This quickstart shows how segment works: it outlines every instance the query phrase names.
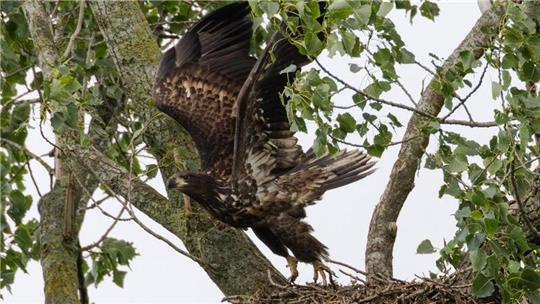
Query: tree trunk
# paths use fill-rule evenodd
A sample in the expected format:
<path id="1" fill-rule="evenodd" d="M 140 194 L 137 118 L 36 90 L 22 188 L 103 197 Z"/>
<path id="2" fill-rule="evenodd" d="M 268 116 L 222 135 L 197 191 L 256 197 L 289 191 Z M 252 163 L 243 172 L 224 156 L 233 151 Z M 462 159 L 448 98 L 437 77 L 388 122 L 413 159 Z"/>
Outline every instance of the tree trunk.
<path id="1" fill-rule="evenodd" d="M 198 157 L 190 136 L 175 122 L 151 106 L 151 90 L 160 57 L 160 49 L 151 35 L 149 26 L 136 2 L 104 1 L 93 1 L 90 5 L 109 48 L 109 53 L 114 60 L 124 87 L 124 91 L 131 99 L 134 107 L 145 123 L 144 141 L 149 146 L 149 150 L 156 158 L 164 180 L 180 170 L 197 169 L 192 164 L 198 164 Z M 201 265 L 225 295 L 238 294 L 250 294 L 262 287 L 268 285 L 268 271 L 277 282 L 286 282 L 283 277 L 258 250 L 244 233 L 235 229 L 220 229 L 204 210 L 195 206 L 193 212 L 188 217 L 178 205 L 182 205 L 182 198 L 177 191 L 168 191 L 169 201 L 155 201 L 140 203 L 133 202 L 135 206 L 180 238 L 190 253 L 204 261 Z"/>
<path id="2" fill-rule="evenodd" d="M 378 274 L 391 277 L 393 273 L 393 249 L 397 232 L 397 219 L 407 197 L 414 187 L 415 176 L 429 141 L 430 134 L 421 130 L 431 120 L 427 117 L 414 113 L 409 121 L 398 156 L 393 168 L 385 190 L 372 216 L 369 230 L 366 253 L 366 270 L 371 275 Z M 493 31 L 488 34 L 482 29 L 489 28 L 497 29 L 504 12 L 501 8 L 493 9 L 485 12 L 462 42 L 447 59 L 441 67 L 442 73 L 454 67 L 459 61 L 459 53 L 465 50 L 471 50 L 477 60 L 483 55 L 483 48 L 492 37 Z M 438 79 L 433 79 L 422 95 L 417 107 L 419 111 L 435 116 L 439 114 L 444 101 L 444 96 L 433 89 L 433 83 Z"/>
<path id="3" fill-rule="evenodd" d="M 88 171 L 74 163 L 70 163 L 66 167 L 60 164 L 69 162 L 59 150 L 55 152 L 55 175 L 56 181 L 52 190 L 41 198 L 38 204 L 40 216 L 40 248 L 45 287 L 45 303 L 79 303 L 79 292 L 81 297 L 86 297 L 86 286 L 79 279 L 81 274 L 80 247 L 78 239 L 78 234 L 84 218 L 85 211 L 84 207 L 98 185 L 98 180 Z M 41 2 L 31 0 L 26 2 L 23 6 L 41 69 L 46 80 L 51 78 L 51 72 L 57 61 L 59 51 L 56 47 L 52 30 L 51 19 Z M 107 150 L 110 144 L 110 137 L 116 128 L 114 114 L 116 101 L 112 100 L 105 100 L 98 110 L 101 119 L 92 119 L 89 128 L 88 137 L 95 147 L 101 150 Z M 78 132 L 69 132 L 56 138 L 56 144 L 60 146 L 65 145 L 79 137 Z M 104 109 L 108 111 L 99 111 Z"/>
<path id="4" fill-rule="evenodd" d="M 69 199 L 73 204 L 73 198 L 68 194 L 70 189 L 69 174 L 60 164 L 62 162 L 57 152 L 55 159 L 55 175 L 56 181 L 52 190 L 40 199 L 38 204 L 40 216 L 40 230 L 41 262 L 45 285 L 45 303 L 78 303 L 78 292 L 79 288 L 77 271 L 78 243 L 77 237 L 65 237 L 64 232 L 66 228 L 64 219 L 66 219 L 65 206 Z M 52 69 L 56 62 L 58 52 L 55 47 L 50 19 L 42 4 L 35 0 L 25 1 L 23 6 L 36 52 L 45 79 L 50 79 Z"/>

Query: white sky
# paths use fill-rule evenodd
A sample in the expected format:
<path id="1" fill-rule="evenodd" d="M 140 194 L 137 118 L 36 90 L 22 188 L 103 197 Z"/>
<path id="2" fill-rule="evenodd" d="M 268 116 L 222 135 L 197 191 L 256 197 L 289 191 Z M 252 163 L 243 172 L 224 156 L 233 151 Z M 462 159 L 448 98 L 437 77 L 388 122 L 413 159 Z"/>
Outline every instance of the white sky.
<path id="1" fill-rule="evenodd" d="M 197 264 L 177 253 L 165 244 L 142 231 L 136 224 L 129 222 L 120 222 L 112 233 L 112 237 L 132 241 L 140 254 L 133 262 L 125 280 L 124 288 L 119 288 L 108 278 L 96 289 L 91 287 L 89 291 L 90 301 L 99 303 L 218 303 L 224 296 Z M 378 162 L 376 173 L 362 181 L 327 193 L 321 202 L 309 208 L 307 220 L 314 227 L 316 237 L 329 247 L 331 258 L 363 269 L 367 234 L 372 212 L 386 185 L 390 171 L 398 153 L 399 147 L 391 147 Z M 455 230 L 455 222 L 451 214 L 457 209 L 457 201 L 447 196 L 439 199 L 437 194 L 442 181 L 442 173 L 423 169 L 417 175 L 416 188 L 412 191 L 398 220 L 398 235 L 394 251 L 394 269 L 396 277 L 408 279 L 437 270 L 434 263 L 437 255 L 416 255 L 417 245 L 427 237 L 438 248 L 442 247 L 443 241 L 451 239 Z M 442 58 L 447 57 L 469 31 L 480 15 L 476 1 L 446 1 L 440 4 L 441 14 L 434 22 L 418 16 L 412 26 L 400 11 L 392 11 L 390 15 L 409 50 L 415 54 L 417 59 L 430 66 L 430 51 Z M 5 303 L 43 303 L 43 281 L 39 263 L 30 262 L 27 274 L 18 272 L 10 295 L 3 290 Z M 483 85 L 467 104 L 478 122 L 492 120 L 491 80 L 496 80 L 496 74 L 489 70 Z M 81 245 L 94 243 L 112 222 L 95 209 L 87 213 L 81 234 Z M 404 84 L 418 101 L 423 79 L 427 85 L 430 78 L 426 72 L 413 65 L 398 67 L 397 72 Z M 351 59 L 319 57 L 327 68 L 353 85 L 364 85 L 363 76 L 350 73 L 347 66 Z M 50 149 L 37 130 L 32 130 L 27 141 L 29 147 L 38 155 L 47 153 Z M 496 129 L 471 129 L 458 127 L 453 129 L 472 139 L 487 142 Z M 250 236 L 261 250 L 282 273 L 289 275 L 285 260 L 273 254 L 249 232 Z M 160 234 L 182 247 L 181 241 L 154 222 L 141 216 L 147 224 Z M 47 174 L 33 161 L 42 194 L 47 192 L 49 184 Z M 304 264 L 299 267 L 300 276 L 296 283 L 304 283 L 312 280 L 312 267 Z M 386 99 L 407 104 L 408 100 L 398 88 L 384 95 Z M 411 113 L 396 109 L 389 109 L 405 126 Z M 301 142 L 306 150 L 313 141 L 313 135 L 298 134 Z M 341 105 L 351 104 L 350 94 L 343 94 L 335 102 Z M 105 208 L 115 214 L 119 204 L 110 200 Z M 164 194 L 163 185 L 155 178 L 151 184 Z M 36 203 L 38 198 L 33 186 L 28 182 L 28 193 L 32 194 Z M 37 206 L 35 202 L 28 216 L 37 217 Z M 46 126 L 44 132 L 48 138 L 53 138 L 50 127 Z M 338 282 L 348 283 L 349 278 L 341 274 Z M 403 129 L 393 136 L 396 141 L 401 139 Z M 436 151 L 432 139 L 428 151 Z M 464 118 L 461 110 L 454 118 Z M 470 79 L 475 84 L 479 74 Z M 337 272 L 338 267 L 330 265 Z"/>

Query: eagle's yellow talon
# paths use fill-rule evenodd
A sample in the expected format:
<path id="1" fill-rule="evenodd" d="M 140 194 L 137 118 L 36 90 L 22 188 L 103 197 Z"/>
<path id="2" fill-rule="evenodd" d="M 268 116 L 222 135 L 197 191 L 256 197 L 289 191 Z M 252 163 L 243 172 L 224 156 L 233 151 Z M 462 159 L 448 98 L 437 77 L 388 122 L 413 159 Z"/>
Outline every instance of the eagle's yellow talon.
<path id="1" fill-rule="evenodd" d="M 312 264 L 314 268 L 314 272 L 313 283 L 316 284 L 318 280 L 319 274 L 320 274 L 322 281 L 322 285 L 327 286 L 328 282 L 326 277 L 326 273 L 328 273 L 329 278 L 330 282 L 332 285 L 334 284 L 333 277 L 335 274 L 329 267 L 325 265 L 320 261 L 316 261 L 312 263 Z"/>
<path id="2" fill-rule="evenodd" d="M 291 275 L 289 278 L 289 282 L 292 283 L 295 281 L 299 274 L 297 268 L 298 260 L 293 256 L 288 256 L 286 257 L 289 269 L 290 269 Z"/>

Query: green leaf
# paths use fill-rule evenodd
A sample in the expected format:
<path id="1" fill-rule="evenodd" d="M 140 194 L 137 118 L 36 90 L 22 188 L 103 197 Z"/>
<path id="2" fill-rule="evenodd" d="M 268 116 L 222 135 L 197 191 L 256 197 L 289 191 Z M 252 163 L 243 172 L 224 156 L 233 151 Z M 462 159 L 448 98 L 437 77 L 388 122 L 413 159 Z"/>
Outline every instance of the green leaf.
<path id="1" fill-rule="evenodd" d="M 334 0 L 328 7 L 328 14 L 333 16 L 338 19 L 344 19 L 348 17 L 353 11 L 352 7 L 349 5 L 348 1 L 344 0 Z"/>
<path id="2" fill-rule="evenodd" d="M 472 52 L 473 51 L 467 50 L 463 50 L 465 51 L 461 51 L 459 55 L 460 55 L 461 62 L 465 71 L 467 71 L 471 68 L 474 61 L 474 56 Z"/>
<path id="3" fill-rule="evenodd" d="M 392 125 L 393 124 L 396 127 L 402 127 L 402 125 L 398 119 L 397 117 L 390 113 L 388 113 L 387 116 L 390 120 Z"/>
<path id="4" fill-rule="evenodd" d="M 540 65 L 539 63 L 535 63 L 531 61 L 526 61 L 528 62 L 525 62 L 520 70 L 518 70 L 518 75 L 520 80 L 525 81 L 537 82 L 540 81 Z"/>
<path id="5" fill-rule="evenodd" d="M 124 271 L 114 270 L 113 273 L 113 282 L 118 286 L 123 288 L 125 276 L 126 276 L 126 272 Z"/>
<path id="6" fill-rule="evenodd" d="M 400 48 L 399 51 L 397 60 L 399 63 L 406 64 L 410 64 L 415 63 L 415 55 L 403 47 L 404 48 Z"/>
<path id="7" fill-rule="evenodd" d="M 380 49 L 375 53 L 374 53 L 373 57 L 378 66 L 383 66 L 389 63 L 391 63 L 393 62 L 393 58 L 391 53 L 389 49 L 383 48 L 384 49 Z"/>
<path id="8" fill-rule="evenodd" d="M 474 251 L 470 252 L 469 257 L 470 258 L 472 267 L 474 272 L 479 272 L 485 267 L 487 260 L 487 256 L 483 250 L 479 249 Z"/>
<path id="9" fill-rule="evenodd" d="M 353 57 L 357 57 L 360 53 L 356 51 L 359 50 L 359 42 L 358 37 L 351 32 L 344 31 L 341 33 L 342 37 L 342 41 L 343 47 L 346 53 Z"/>
<path id="10" fill-rule="evenodd" d="M 353 133 L 356 129 L 356 121 L 352 115 L 348 113 L 342 113 L 344 114 L 340 114 L 337 116 L 337 120 L 339 124 L 341 129 L 342 129 L 348 133 Z"/>
<path id="11" fill-rule="evenodd" d="M 500 83 L 493 81 L 492 82 L 492 97 L 493 99 L 497 99 L 502 91 L 503 89 L 502 85 Z"/>
<path id="12" fill-rule="evenodd" d="M 55 133 L 61 134 L 65 132 L 67 128 L 67 126 L 65 122 L 64 114 L 61 112 L 55 112 L 52 117 L 51 120 L 51 124 Z"/>
<path id="13" fill-rule="evenodd" d="M 476 278 L 474 279 L 472 287 L 472 293 L 477 297 L 482 298 L 487 297 L 493 294 L 494 290 L 494 286 L 491 280 L 483 275 L 482 274 L 478 274 Z"/>
<path id="14" fill-rule="evenodd" d="M 438 5 L 432 2 L 428 1 L 424 1 L 420 7 L 420 9 L 421 15 L 433 21 L 435 17 L 439 15 L 439 9 Z"/>
<path id="15" fill-rule="evenodd" d="M 279 3 L 271 1 L 266 1 L 262 2 L 259 2 L 259 6 L 263 11 L 264 13 L 268 14 L 269 17 L 271 17 L 275 15 L 279 12 Z"/>
<path id="16" fill-rule="evenodd" d="M 28 230 L 25 225 L 19 225 L 16 231 L 15 232 L 15 240 L 23 252 L 28 252 L 32 245 L 32 238 L 29 231 Z"/>
<path id="17" fill-rule="evenodd" d="M 431 254 L 435 252 L 436 252 L 430 240 L 429 239 L 425 239 L 418 245 L 417 250 L 417 254 Z"/>
<path id="18" fill-rule="evenodd" d="M 504 69 L 513 69 L 518 67 L 519 61 L 517 57 L 512 53 L 508 53 L 503 57 L 501 65 Z"/>
<path id="19" fill-rule="evenodd" d="M 522 271 L 521 275 L 521 279 L 526 287 L 531 290 L 536 290 L 540 289 L 540 274 L 536 271 L 532 269 L 528 268 Z"/>
<path id="20" fill-rule="evenodd" d="M 16 224 L 20 224 L 23 218 L 30 207 L 32 202 L 32 198 L 30 196 L 26 196 L 21 192 L 17 190 L 12 190 L 9 195 L 9 200 L 11 204 L 7 212 L 10 217 L 14 220 Z"/>
<path id="21" fill-rule="evenodd" d="M 537 290 L 530 292 L 528 295 L 529 300 L 531 304 L 540 304 L 540 290 Z"/>
<path id="22" fill-rule="evenodd" d="M 504 31 L 503 30 L 504 39 L 505 43 L 510 47 L 519 48 L 522 44 L 524 39 L 523 34 L 522 32 L 518 30 L 511 27 L 506 27 Z"/>
<path id="23" fill-rule="evenodd" d="M 446 166 L 445 166 L 448 171 L 454 173 L 459 173 L 464 171 L 467 170 L 468 166 L 467 160 L 460 157 L 456 157 L 451 160 L 451 162 Z"/>
<path id="24" fill-rule="evenodd" d="M 311 32 L 309 32 L 305 35 L 304 40 L 304 42 L 306 50 L 307 50 L 308 54 L 313 55 L 317 55 L 321 50 L 323 46 L 323 42 L 319 39 L 317 35 Z"/>
<path id="25" fill-rule="evenodd" d="M 366 149 L 369 155 L 376 157 L 380 157 L 384 151 L 385 149 L 385 147 L 378 145 L 371 145 Z"/>
<path id="26" fill-rule="evenodd" d="M 385 17 L 391 10 L 393 8 L 393 4 L 390 2 L 382 2 L 380 5 L 379 9 L 377 12 L 377 16 L 381 17 Z"/>
<path id="27" fill-rule="evenodd" d="M 494 236 L 499 226 L 499 221 L 495 219 L 487 218 L 484 221 L 486 227 L 486 231 L 487 235 L 492 236 Z"/>
<path id="28" fill-rule="evenodd" d="M 364 4 L 359 7 L 354 9 L 354 15 L 359 22 L 363 25 L 367 25 L 369 22 L 371 14 L 371 5 L 369 4 Z"/>

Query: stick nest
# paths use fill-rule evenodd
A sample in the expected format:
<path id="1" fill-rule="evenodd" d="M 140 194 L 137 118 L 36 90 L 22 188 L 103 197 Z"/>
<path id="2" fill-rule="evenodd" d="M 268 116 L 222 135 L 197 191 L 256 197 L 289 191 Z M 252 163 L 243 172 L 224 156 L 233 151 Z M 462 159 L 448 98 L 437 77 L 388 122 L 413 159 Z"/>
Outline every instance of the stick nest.
<path id="1" fill-rule="evenodd" d="M 467 290 L 471 287 L 467 285 L 450 285 L 443 281 L 426 279 L 409 282 L 398 280 L 387 281 L 384 285 L 380 282 L 376 284 L 365 284 L 353 281 L 351 285 L 343 286 L 329 286 L 325 287 L 314 285 L 281 285 L 273 284 L 261 290 L 250 296 L 233 296 L 227 297 L 223 300 L 233 304 L 300 303 L 350 304 L 371 303 L 375 304 L 406 303 L 443 303 L 476 304 L 499 303 L 496 299 L 483 300 L 472 297 Z"/>

